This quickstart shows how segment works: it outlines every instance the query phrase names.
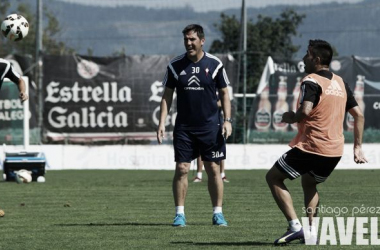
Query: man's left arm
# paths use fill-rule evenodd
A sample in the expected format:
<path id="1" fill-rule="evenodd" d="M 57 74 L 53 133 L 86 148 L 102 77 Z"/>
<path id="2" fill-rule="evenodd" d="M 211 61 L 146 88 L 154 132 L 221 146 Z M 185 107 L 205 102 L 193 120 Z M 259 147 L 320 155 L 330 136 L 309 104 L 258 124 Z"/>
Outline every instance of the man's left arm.
<path id="1" fill-rule="evenodd" d="M 28 94 L 26 93 L 26 89 L 25 82 L 22 78 L 21 76 L 16 84 L 18 88 L 19 92 L 19 97 L 22 102 L 26 101 L 28 98 Z"/>
<path id="2" fill-rule="evenodd" d="M 354 120 L 354 161 L 359 164 L 368 162 L 366 158 L 365 159 L 364 154 L 362 150 L 362 141 L 364 126 L 364 116 L 359 106 L 356 106 L 352 108 L 347 111 L 353 116 Z"/>
<path id="3" fill-rule="evenodd" d="M 12 65 L 10 65 L 9 69 L 4 76 L 8 78 L 17 85 L 19 92 L 19 97 L 22 102 L 23 102 L 28 99 L 28 96 L 26 92 L 26 86 L 24 81 L 20 75 L 16 72 L 14 70 Z"/>
<path id="4" fill-rule="evenodd" d="M 220 89 L 219 90 L 219 95 L 221 102 L 222 107 L 224 116 L 224 121 L 223 128 L 222 132 L 226 140 L 232 133 L 232 129 L 231 110 L 231 104 L 228 89 L 229 88 L 225 87 Z"/>

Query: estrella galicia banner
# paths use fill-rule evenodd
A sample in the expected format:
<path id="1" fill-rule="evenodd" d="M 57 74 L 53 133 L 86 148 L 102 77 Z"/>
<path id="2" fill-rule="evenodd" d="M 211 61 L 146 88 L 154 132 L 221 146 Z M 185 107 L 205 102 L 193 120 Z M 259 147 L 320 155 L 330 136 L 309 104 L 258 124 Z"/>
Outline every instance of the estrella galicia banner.
<path id="1" fill-rule="evenodd" d="M 43 117 L 45 134 L 49 140 L 68 140 L 76 141 L 126 139 L 142 139 L 155 140 L 161 99 L 164 89 L 162 82 L 168 64 L 172 57 L 160 55 L 144 56 L 144 55 L 107 58 L 89 57 L 75 55 L 71 56 L 44 56 L 44 87 L 43 91 L 44 101 Z M 172 131 L 175 119 L 175 110 L 176 99 L 174 98 L 171 111 L 167 119 L 167 131 Z M 228 72 L 232 72 L 227 67 L 232 68 L 233 61 L 229 61 L 227 56 L 220 56 Z"/>

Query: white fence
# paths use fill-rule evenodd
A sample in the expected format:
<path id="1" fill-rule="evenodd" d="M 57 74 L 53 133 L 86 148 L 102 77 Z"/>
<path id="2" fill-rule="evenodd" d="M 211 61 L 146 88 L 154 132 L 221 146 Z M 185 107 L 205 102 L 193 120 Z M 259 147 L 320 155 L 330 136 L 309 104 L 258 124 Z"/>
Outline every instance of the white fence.
<path id="1" fill-rule="evenodd" d="M 47 161 L 47 170 L 88 169 L 121 169 L 144 170 L 173 170 L 175 165 L 174 160 L 174 152 L 172 146 L 166 145 L 150 145 L 146 146 L 140 145 L 90 146 L 60 145 L 43 145 L 41 146 L 29 146 L 27 151 L 41 151 L 45 154 Z M 290 148 L 286 145 L 268 145 L 252 144 L 248 145 L 232 144 L 227 144 L 227 151 L 226 170 L 248 169 L 269 169 L 279 157 Z M 346 144 L 344 150 L 344 155 L 337 168 L 340 169 L 380 169 L 380 144 L 364 144 L 363 148 L 369 163 L 358 165 L 353 160 L 353 144 Z M 8 146 L 3 148 L 2 161 L 4 160 L 4 150 L 8 152 L 19 151 L 23 150 L 23 146 Z"/>

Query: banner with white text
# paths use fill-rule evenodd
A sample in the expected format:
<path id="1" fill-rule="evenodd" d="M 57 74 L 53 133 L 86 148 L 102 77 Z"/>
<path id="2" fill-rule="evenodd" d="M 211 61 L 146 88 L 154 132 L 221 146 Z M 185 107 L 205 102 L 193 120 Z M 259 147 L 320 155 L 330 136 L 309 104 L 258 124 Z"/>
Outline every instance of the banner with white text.
<path id="1" fill-rule="evenodd" d="M 0 99 L 0 144 L 14 145 L 23 144 L 24 128 L 24 117 L 23 104 L 19 98 L 19 92 L 16 84 L 7 79 L 1 84 Z M 37 126 L 36 103 L 36 94 L 34 89 L 29 85 L 29 134 L 29 141 L 32 143 L 38 143 L 40 139 Z M 24 82 L 29 83 L 28 77 L 24 77 Z"/>
<path id="2" fill-rule="evenodd" d="M 44 87 L 43 91 L 44 101 L 43 117 L 46 141 L 75 141 L 79 142 L 96 141 L 145 140 L 149 142 L 156 139 L 156 129 L 158 124 L 160 103 L 164 89 L 162 82 L 168 64 L 172 57 L 161 55 L 144 56 L 144 55 L 107 58 L 87 57 L 75 55 L 71 56 L 44 56 Z M 171 112 L 167 119 L 167 132 L 172 131 L 175 119 L 176 101 L 174 96 Z M 228 74 L 232 74 L 233 58 L 227 56 L 220 56 L 226 68 Z"/>

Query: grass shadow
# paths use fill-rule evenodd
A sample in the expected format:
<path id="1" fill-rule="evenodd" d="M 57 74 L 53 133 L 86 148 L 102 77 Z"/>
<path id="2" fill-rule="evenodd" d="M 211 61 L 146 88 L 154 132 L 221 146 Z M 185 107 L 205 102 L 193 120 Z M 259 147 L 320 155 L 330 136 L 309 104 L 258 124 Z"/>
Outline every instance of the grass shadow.
<path id="1" fill-rule="evenodd" d="M 145 223 L 131 222 L 127 222 L 125 223 L 81 223 L 63 224 L 54 224 L 55 226 L 68 227 L 72 227 L 79 226 L 79 227 L 86 226 L 93 227 L 112 226 L 171 226 L 170 224 L 166 223 Z"/>
<path id="2" fill-rule="evenodd" d="M 199 246 L 273 246 L 273 243 L 267 242 L 252 241 L 240 242 L 200 242 L 184 241 L 181 241 L 177 242 L 171 242 L 171 244 L 181 244 Z"/>

